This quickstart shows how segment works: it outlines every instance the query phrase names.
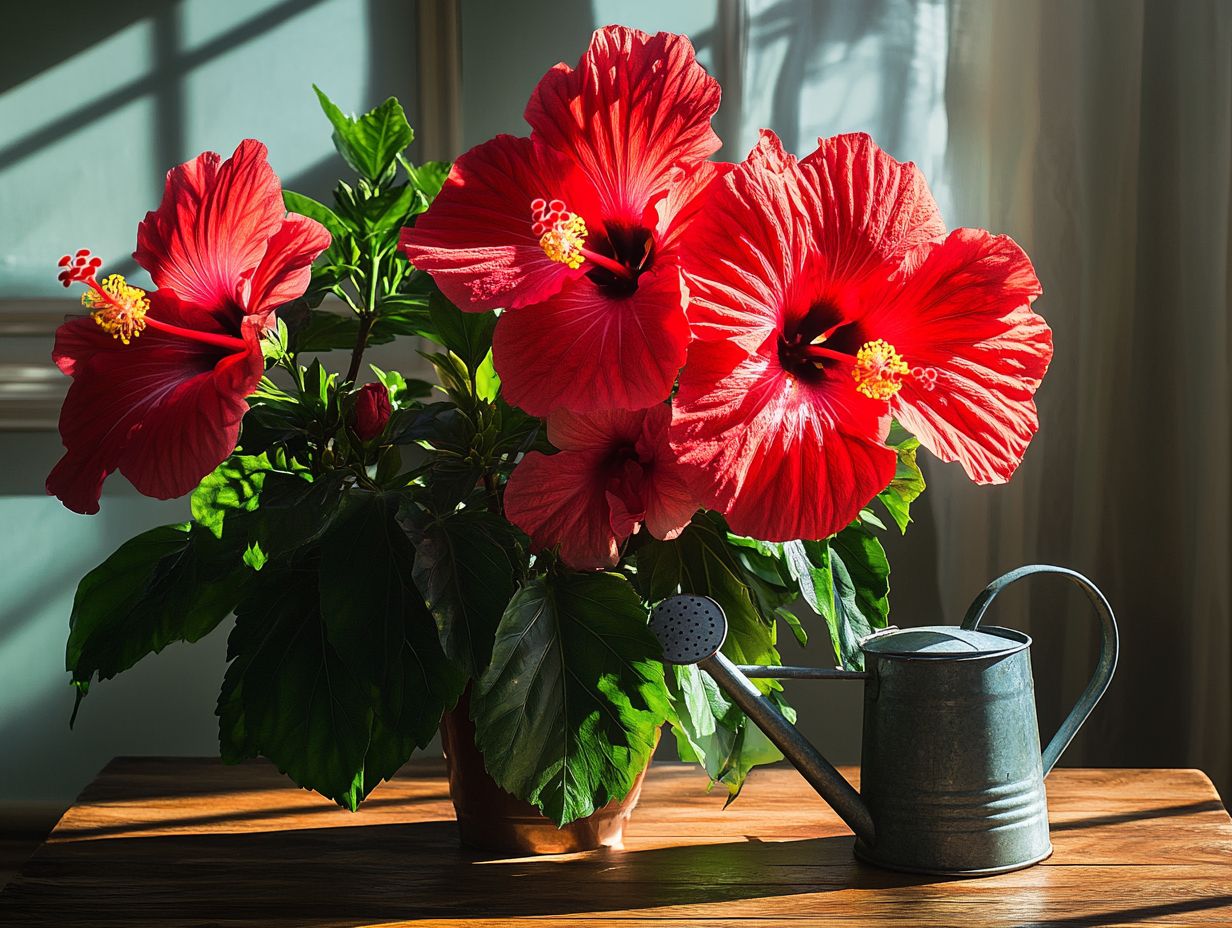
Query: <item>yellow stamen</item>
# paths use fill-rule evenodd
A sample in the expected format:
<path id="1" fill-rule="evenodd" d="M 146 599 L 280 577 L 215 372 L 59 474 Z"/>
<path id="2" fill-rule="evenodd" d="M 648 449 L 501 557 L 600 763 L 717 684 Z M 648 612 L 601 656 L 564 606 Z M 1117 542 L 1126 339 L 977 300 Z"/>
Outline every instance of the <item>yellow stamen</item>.
<path id="1" fill-rule="evenodd" d="M 910 367 L 892 345 L 883 340 L 868 341 L 859 349 L 851 372 L 859 392 L 872 399 L 887 400 L 896 394 L 902 387 L 901 378 L 910 373 Z"/>
<path id="2" fill-rule="evenodd" d="M 554 217 L 550 225 L 542 234 L 539 243 L 548 258 L 552 261 L 565 264 L 573 270 L 581 266 L 585 259 L 582 251 L 588 232 L 583 219 L 575 213 L 568 212 L 558 217 Z"/>
<path id="3" fill-rule="evenodd" d="M 149 309 L 149 301 L 144 290 L 127 284 L 123 276 L 114 274 L 107 277 L 99 284 L 93 284 L 82 296 L 81 301 L 83 306 L 90 310 L 95 322 L 106 332 L 127 345 L 146 328 L 146 314 Z"/>

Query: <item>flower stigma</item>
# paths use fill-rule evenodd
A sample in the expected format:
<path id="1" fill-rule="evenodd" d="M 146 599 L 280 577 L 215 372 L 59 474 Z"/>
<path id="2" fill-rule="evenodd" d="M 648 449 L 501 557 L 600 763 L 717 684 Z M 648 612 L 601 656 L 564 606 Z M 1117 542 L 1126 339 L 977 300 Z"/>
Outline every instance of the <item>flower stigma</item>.
<path id="1" fill-rule="evenodd" d="M 103 330 L 127 345 L 146 328 L 146 314 L 149 308 L 149 301 L 144 291 L 127 283 L 124 277 L 118 274 L 111 274 L 98 285 L 82 294 L 81 304 L 89 309 L 94 320 Z"/>
<path id="2" fill-rule="evenodd" d="M 65 287 L 76 281 L 85 284 L 88 289 L 82 294 L 81 303 L 90 313 L 95 322 L 107 333 L 127 345 L 147 327 L 146 315 L 149 309 L 149 300 L 144 290 L 128 284 L 123 276 L 118 274 L 109 275 L 101 283 L 95 278 L 102 260 L 90 254 L 89 250 L 83 248 L 74 255 L 64 255 L 59 262 L 61 269 L 59 278 Z"/>
<path id="3" fill-rule="evenodd" d="M 880 338 L 863 344 L 857 353 L 851 372 L 858 392 L 872 399 L 885 401 L 894 396 L 902 387 L 901 378 L 912 371 L 910 367 L 892 345 Z"/>
<path id="4" fill-rule="evenodd" d="M 556 199 L 549 201 L 539 198 L 532 202 L 533 233 L 538 236 L 540 246 L 551 261 L 565 264 L 571 269 L 578 269 L 585 262 L 584 246 L 588 233 L 584 220 L 577 214 L 567 210 L 563 201 Z"/>

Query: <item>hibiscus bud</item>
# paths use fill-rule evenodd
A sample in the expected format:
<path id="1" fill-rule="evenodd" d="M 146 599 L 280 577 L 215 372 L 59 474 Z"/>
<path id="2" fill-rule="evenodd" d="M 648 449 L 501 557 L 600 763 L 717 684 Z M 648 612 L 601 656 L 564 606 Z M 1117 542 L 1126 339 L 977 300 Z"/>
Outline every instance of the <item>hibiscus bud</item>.
<path id="1" fill-rule="evenodd" d="M 367 441 L 382 434 L 391 415 L 392 407 L 388 391 L 384 385 L 379 383 L 367 383 L 355 395 L 355 400 L 350 419 L 350 425 L 356 435 L 362 440 Z"/>

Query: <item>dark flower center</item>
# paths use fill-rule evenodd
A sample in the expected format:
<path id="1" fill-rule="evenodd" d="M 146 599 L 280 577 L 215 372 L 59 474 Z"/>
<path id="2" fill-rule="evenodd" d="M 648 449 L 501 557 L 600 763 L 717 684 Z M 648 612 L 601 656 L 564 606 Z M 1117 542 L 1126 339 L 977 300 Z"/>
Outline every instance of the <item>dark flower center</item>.
<path id="1" fill-rule="evenodd" d="M 838 310 L 829 303 L 819 303 L 810 308 L 801 318 L 785 324 L 778 339 L 778 356 L 783 369 L 800 379 L 809 382 L 824 380 L 830 373 L 850 366 L 866 337 L 857 322 L 846 321 Z"/>
<path id="2" fill-rule="evenodd" d="M 626 297 L 636 292 L 639 275 L 649 269 L 653 258 L 653 238 L 651 232 L 642 226 L 606 221 L 601 232 L 590 230 L 581 216 L 571 211 L 563 200 L 539 197 L 531 202 L 531 229 L 548 259 L 576 270 L 587 264 L 587 275 L 611 297 Z"/>
<path id="3" fill-rule="evenodd" d="M 605 223 L 604 232 L 593 236 L 589 243 L 594 252 L 613 261 L 625 269 L 624 275 L 597 263 L 587 272 L 590 279 L 610 296 L 617 297 L 628 296 L 636 292 L 639 276 L 651 267 L 654 257 L 653 238 L 649 230 L 642 227 L 625 226 L 613 223 Z"/>
<path id="4" fill-rule="evenodd" d="M 609 496 L 621 501 L 626 514 L 640 521 L 644 515 L 644 502 L 646 483 L 649 471 L 649 462 L 644 460 L 634 444 L 623 444 L 611 450 L 606 461 L 606 492 Z"/>

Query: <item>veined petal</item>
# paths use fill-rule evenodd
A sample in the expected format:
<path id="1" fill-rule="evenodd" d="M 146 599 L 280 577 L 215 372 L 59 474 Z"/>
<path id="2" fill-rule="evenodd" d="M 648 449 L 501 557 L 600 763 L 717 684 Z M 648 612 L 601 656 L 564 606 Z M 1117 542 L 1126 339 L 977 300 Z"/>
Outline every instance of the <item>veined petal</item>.
<path id="1" fill-rule="evenodd" d="M 527 139 L 501 135 L 468 151 L 455 162 L 446 183 L 428 211 L 417 219 L 415 226 L 401 230 L 401 248 L 415 266 L 430 273 L 444 294 L 460 308 L 475 311 L 518 307 L 543 300 L 557 293 L 568 280 L 582 273 L 548 257 L 533 231 L 532 204 L 536 199 L 566 198 L 570 209 L 584 216 L 598 215 L 584 184 L 571 180 L 568 165 L 561 157 Z"/>
<path id="2" fill-rule="evenodd" d="M 641 275 L 634 293 L 613 298 L 588 278 L 582 278 L 548 301 L 500 316 L 493 340 L 494 360 L 506 399 L 534 415 L 545 415 L 559 406 L 579 412 L 593 412 L 604 408 L 642 409 L 663 401 L 669 395 L 687 351 L 689 330 L 683 307 L 687 298 L 678 269 L 664 265 Z"/>
<path id="3" fill-rule="evenodd" d="M 269 241 L 265 252 L 251 279 L 245 306 L 249 314 L 265 314 L 303 295 L 310 283 L 312 262 L 330 245 L 331 235 L 325 227 L 315 220 L 298 214 L 288 214 L 277 231 Z"/>
<path id="4" fill-rule="evenodd" d="M 1051 329 L 1030 307 L 1042 290 L 1028 257 L 1010 238 L 972 229 L 957 229 L 941 244 L 929 246 L 920 266 L 901 287 L 887 288 L 882 300 L 861 321 L 866 330 L 893 345 L 913 369 L 932 369 L 936 380 L 908 377 L 890 405 L 895 417 L 941 460 L 958 461 L 976 483 L 1004 483 L 1018 466 L 1039 423 L 1033 397 L 1052 357 Z"/>
<path id="5" fill-rule="evenodd" d="M 654 208 L 656 215 L 656 249 L 659 254 L 673 256 L 693 222 L 704 213 L 710 195 L 719 181 L 735 168 L 735 164 L 707 161 L 692 167 L 676 167 L 673 171 L 667 194 L 657 202 Z"/>
<path id="6" fill-rule="evenodd" d="M 563 560 L 572 568 L 589 569 L 615 565 L 621 542 L 638 530 L 642 521 L 658 539 L 676 538 L 699 507 L 667 442 L 672 409 L 665 404 L 660 404 L 640 411 L 604 409 L 588 415 L 557 408 L 548 418 L 548 435 L 552 443 L 563 450 L 549 457 L 533 451 L 514 469 L 505 494 L 505 512 L 510 521 L 528 533 L 536 550 L 559 546 Z"/>
<path id="7" fill-rule="evenodd" d="M 588 414 L 580 414 L 565 408 L 554 409 L 547 421 L 547 434 L 550 444 L 562 451 L 608 451 L 615 445 L 626 444 L 633 447 L 642 436 L 646 416 L 643 411 L 607 407 Z"/>
<path id="8" fill-rule="evenodd" d="M 616 565 L 621 540 L 613 532 L 603 470 L 604 454 L 600 451 L 561 451 L 551 456 L 531 451 L 518 464 L 511 475 L 505 491 L 504 502 L 506 518 L 530 536 L 532 549 L 537 551 L 559 545 L 562 559 L 574 569 L 594 569 Z"/>
<path id="9" fill-rule="evenodd" d="M 646 529 L 656 538 L 667 540 L 677 537 L 689 523 L 701 505 L 689 485 L 686 471 L 677 460 L 670 444 L 670 427 L 674 411 L 669 405 L 661 404 L 645 410 L 642 439 L 639 445 L 640 452 L 652 462 L 647 470 L 643 499 Z"/>
<path id="10" fill-rule="evenodd" d="M 576 69 L 559 63 L 540 80 L 524 112 L 536 138 L 576 161 L 600 193 L 605 217 L 619 221 L 640 222 L 643 210 L 665 186 L 673 165 L 704 161 L 722 144 L 709 124 L 721 100 L 719 84 L 698 64 L 692 44 L 683 36 L 662 32 L 652 35 L 622 26 L 609 26 L 595 32 Z"/>
<path id="11" fill-rule="evenodd" d="M 231 352 L 149 328 L 127 346 L 109 336 L 87 316 L 68 321 L 58 329 L 53 357 L 59 366 L 74 377 L 60 415 L 60 432 L 67 452 L 48 477 L 47 490 L 76 512 L 95 513 L 105 477 L 117 468 L 145 495 L 168 499 L 185 494 L 234 449 L 247 397 L 260 381 L 263 363 L 255 322 L 245 325 L 245 351 Z M 167 290 L 151 302 L 150 316 L 184 327 L 200 314 L 180 305 Z"/>
<path id="12" fill-rule="evenodd" d="M 266 251 L 267 245 L 283 223 L 285 213 L 279 180 L 268 163 L 266 146 L 252 139 L 241 142 L 230 159 L 221 163 L 218 154 L 209 151 L 168 172 L 162 204 L 139 225 L 135 258 L 151 275 L 157 287 L 172 290 L 180 299 L 215 311 L 239 306 L 241 281 L 256 269 Z"/>
<path id="13" fill-rule="evenodd" d="M 896 454 L 882 444 L 888 424 L 882 404 L 866 399 L 840 378 L 809 384 L 787 375 L 771 355 L 747 354 L 730 342 L 693 342 L 676 399 L 677 413 L 672 425 L 671 444 L 681 463 L 690 470 L 692 487 L 703 503 L 724 513 L 733 531 L 768 541 L 823 538 L 845 527 L 866 503 L 894 477 Z"/>
<path id="14" fill-rule="evenodd" d="M 913 163 L 900 163 L 881 149 L 866 133 L 852 133 L 819 140 L 817 149 L 799 162 L 807 183 L 820 193 L 822 213 L 815 230 L 819 249 L 827 258 L 826 274 L 833 279 L 849 280 L 875 272 L 885 264 L 900 265 L 913 249 L 927 242 L 940 240 L 945 234 L 944 221 L 922 174 Z"/>
<path id="15" fill-rule="evenodd" d="M 775 134 L 764 129 L 758 144 L 746 160 L 717 181 L 681 244 L 681 260 L 690 288 L 689 318 L 694 337 L 704 340 L 738 341 L 747 351 L 756 351 L 765 339 L 780 328 L 783 314 L 802 301 L 796 289 L 813 285 L 808 270 L 818 264 L 816 233 L 821 207 L 817 192 L 804 184 L 794 158 L 785 152 Z"/>

